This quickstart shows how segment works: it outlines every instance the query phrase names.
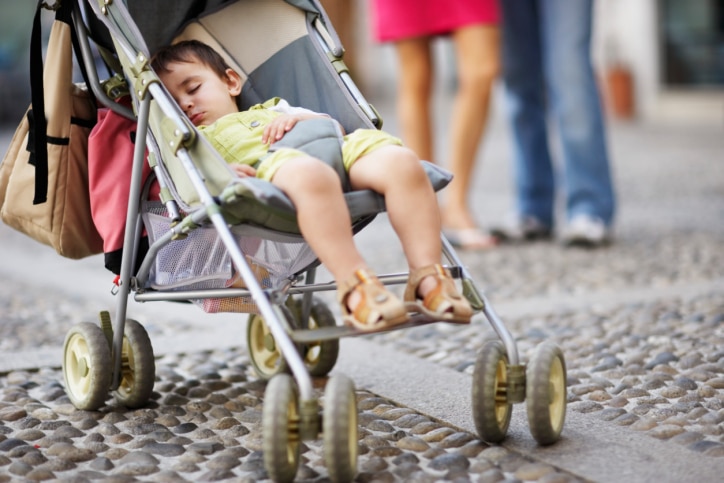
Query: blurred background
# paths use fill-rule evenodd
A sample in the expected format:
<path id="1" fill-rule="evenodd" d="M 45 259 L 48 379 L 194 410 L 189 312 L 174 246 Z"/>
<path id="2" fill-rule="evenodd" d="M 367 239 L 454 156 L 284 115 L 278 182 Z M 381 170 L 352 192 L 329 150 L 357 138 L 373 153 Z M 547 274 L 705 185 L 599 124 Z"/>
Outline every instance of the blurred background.
<path id="1" fill-rule="evenodd" d="M 29 0 L 0 0 L 0 7 L 3 13 L 0 17 L 0 126 L 4 127 L 17 125 L 22 117 L 30 102 L 29 69 L 29 48 L 31 28 L 36 6 L 36 2 Z"/>
<path id="2" fill-rule="evenodd" d="M 610 116 L 622 119 L 639 119 L 645 121 L 670 121 L 716 123 L 724 126 L 724 0 L 597 0 L 594 18 L 594 58 Z M 322 0 L 347 50 L 346 60 L 356 72 L 356 78 L 371 96 L 393 95 L 396 70 L 394 54 L 390 45 L 374 44 L 369 23 L 369 2 L 365 0 Z M 441 89 L 449 88 L 454 85 L 454 60 L 448 39 L 438 40 L 439 55 L 445 60 L 438 63 Z"/>
<path id="3" fill-rule="evenodd" d="M 596 3 L 594 56 L 610 118 L 661 122 L 714 123 L 724 126 L 724 0 L 604 0 Z M 375 103 L 387 102 L 394 96 L 396 71 L 394 53 L 391 46 L 377 44 L 372 40 L 368 0 L 321 0 L 346 48 L 345 58 L 362 90 Z M 31 27 L 36 2 L 31 0 L 0 0 L 3 12 L 0 21 L 0 126 L 15 126 L 29 103 L 28 66 L 28 51 Z M 454 60 L 448 39 L 442 38 L 437 41 L 439 90 L 444 91 L 454 88 Z M 45 21 L 52 20 L 52 15 L 44 15 Z"/>

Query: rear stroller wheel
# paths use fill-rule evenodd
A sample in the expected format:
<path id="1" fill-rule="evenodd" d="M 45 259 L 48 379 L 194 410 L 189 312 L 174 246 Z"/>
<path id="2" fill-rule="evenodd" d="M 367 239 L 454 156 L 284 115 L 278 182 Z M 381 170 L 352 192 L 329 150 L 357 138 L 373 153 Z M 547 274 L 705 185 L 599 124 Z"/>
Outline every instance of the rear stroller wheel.
<path id="1" fill-rule="evenodd" d="M 508 360 L 506 352 L 501 342 L 497 340 L 492 340 L 485 343 L 480 350 L 474 367 L 472 393 L 472 406 L 475 425 L 481 439 L 486 442 L 497 443 L 504 439 L 512 416 L 512 404 L 508 402 L 507 387 L 507 378 Z"/>
<path id="2" fill-rule="evenodd" d="M 549 342 L 544 342 L 537 347 L 527 367 L 526 374 L 526 405 L 530 431 L 538 443 L 542 445 L 550 445 L 559 439 L 564 424 L 567 402 L 566 375 L 566 368 L 563 354 L 561 350 L 556 344 Z"/>
<path id="3" fill-rule="evenodd" d="M 355 389 L 352 381 L 345 376 L 337 374 L 331 377 L 327 383 L 325 390 L 323 417 L 323 436 L 324 458 L 329 474 L 329 478 L 335 483 L 352 481 L 357 473 L 358 443 L 358 418 Z"/>
<path id="4" fill-rule="evenodd" d="M 327 375 L 334 367 L 337 361 L 339 350 L 339 339 L 332 339 L 306 343 L 305 342 L 302 347 L 303 360 L 311 376 L 316 377 L 322 377 Z M 306 325 L 307 328 L 312 330 L 336 326 L 336 321 L 334 315 L 324 301 L 313 296 L 309 318 Z M 302 303 L 301 299 L 296 299 L 292 301 L 293 306 L 292 309 L 297 321 L 301 321 L 302 311 Z M 297 324 L 301 328 L 306 326 L 301 322 Z"/>
<path id="5" fill-rule="evenodd" d="M 261 314 L 252 314 L 249 318 L 247 326 L 247 346 L 252 364 L 256 372 L 261 379 L 268 380 L 277 374 L 289 372 L 289 367 L 269 328 Z M 290 325 L 295 327 L 294 317 L 291 312 L 287 307 L 283 305 L 279 307 Z"/>
<path id="6" fill-rule="evenodd" d="M 64 344 L 62 366 L 66 392 L 73 405 L 78 409 L 85 410 L 96 410 L 102 406 L 107 398 L 111 380 L 111 353 L 108 341 L 103 331 L 98 325 L 88 322 L 82 322 L 72 327 L 66 336 Z"/>
<path id="7" fill-rule="evenodd" d="M 278 374 L 270 380 L 265 391 L 262 418 L 264 466 L 270 478 L 276 482 L 290 482 L 294 480 L 299 463 L 301 440 L 299 427 L 300 423 L 300 412 L 297 388 L 292 377 L 287 374 Z"/>
<path id="8" fill-rule="evenodd" d="M 121 356 L 121 370 L 119 387 L 115 391 L 114 395 L 117 402 L 129 408 L 137 408 L 146 404 L 152 392 L 155 380 L 155 363 L 152 346 L 146 330 L 140 323 L 132 319 L 126 319 Z"/>

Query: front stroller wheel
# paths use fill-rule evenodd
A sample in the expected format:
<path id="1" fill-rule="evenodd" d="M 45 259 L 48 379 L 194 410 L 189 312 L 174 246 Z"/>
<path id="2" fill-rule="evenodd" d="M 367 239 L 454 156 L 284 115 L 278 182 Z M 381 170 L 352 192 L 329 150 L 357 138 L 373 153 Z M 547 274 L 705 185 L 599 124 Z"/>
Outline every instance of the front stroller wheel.
<path id="1" fill-rule="evenodd" d="M 558 440 L 564 424 L 567 403 L 566 372 L 564 357 L 561 350 L 555 343 L 545 342 L 536 348 L 535 352 L 527 367 L 526 382 L 526 403 L 530 430 L 533 436 L 539 444 L 544 445 L 552 444 Z"/>
<path id="2" fill-rule="evenodd" d="M 271 379 L 274 375 L 282 373 L 288 373 L 290 370 L 287 362 L 277 344 L 275 339 L 263 317 L 259 314 L 252 314 L 249 318 L 247 326 L 247 345 L 252 365 L 260 378 L 266 380 Z M 293 327 L 295 326 L 294 318 L 291 312 L 287 307 L 283 305 L 279 307 L 283 313 L 289 325 Z"/>
<path id="3" fill-rule="evenodd" d="M 323 421 L 324 456 L 330 479 L 336 483 L 353 481 L 357 471 L 358 445 L 358 430 L 357 423 L 358 419 L 355 390 L 353 382 L 345 376 L 337 374 L 331 377 L 327 383 L 325 390 Z"/>
<path id="4" fill-rule="evenodd" d="M 322 377 L 327 375 L 334 367 L 337 361 L 339 352 L 339 339 L 326 340 L 304 343 L 302 349 L 303 359 L 310 375 L 314 377 Z M 313 297 L 309 317 L 306 325 L 300 322 L 298 328 L 313 330 L 336 326 L 336 321 L 334 315 L 324 301 L 316 297 Z M 297 321 L 301 321 L 302 313 L 302 303 L 301 299 L 296 299 L 291 302 L 293 311 Z"/>
<path id="5" fill-rule="evenodd" d="M 132 319 L 126 319 L 121 356 L 121 376 L 119 386 L 115 392 L 115 398 L 117 402 L 129 408 L 137 408 L 146 404 L 153 390 L 155 375 L 155 364 L 152 345 L 145 329 L 140 323 Z"/>
<path id="6" fill-rule="evenodd" d="M 108 340 L 100 327 L 90 322 L 82 322 L 72 327 L 65 338 L 63 353 L 62 367 L 65 383 L 66 392 L 73 405 L 78 409 L 85 410 L 96 410 L 103 405 L 108 394 L 111 381 L 111 353 Z"/>
<path id="7" fill-rule="evenodd" d="M 512 405 L 508 400 L 507 387 L 508 379 L 507 375 L 508 361 L 506 352 L 501 342 L 496 339 L 485 343 L 480 350 L 474 368 L 472 394 L 472 406 L 475 425 L 479 435 L 484 442 L 497 443 L 504 439 L 512 416 Z"/>
<path id="8" fill-rule="evenodd" d="M 292 482 L 296 474 L 299 462 L 301 439 L 299 428 L 300 420 L 299 403 L 297 389 L 293 378 L 287 374 L 279 374 L 271 379 L 265 391 L 262 419 L 263 441 L 263 453 L 264 465 L 269 476 L 275 482 Z"/>

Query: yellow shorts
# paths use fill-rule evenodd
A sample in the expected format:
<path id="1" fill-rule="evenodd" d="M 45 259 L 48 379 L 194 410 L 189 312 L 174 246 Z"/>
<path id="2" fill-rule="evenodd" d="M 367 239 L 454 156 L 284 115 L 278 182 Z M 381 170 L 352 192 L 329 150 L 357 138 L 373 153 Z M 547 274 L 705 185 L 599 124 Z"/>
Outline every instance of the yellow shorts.
<path id="1" fill-rule="evenodd" d="M 374 129 L 358 129 L 343 137 L 342 151 L 343 161 L 346 173 L 348 173 L 353 163 L 363 156 L 381 147 L 391 145 L 403 145 L 400 139 L 385 132 Z M 262 160 L 257 169 L 256 177 L 270 182 L 275 173 L 283 163 L 291 159 L 307 155 L 302 151 L 290 148 L 281 148 Z"/>

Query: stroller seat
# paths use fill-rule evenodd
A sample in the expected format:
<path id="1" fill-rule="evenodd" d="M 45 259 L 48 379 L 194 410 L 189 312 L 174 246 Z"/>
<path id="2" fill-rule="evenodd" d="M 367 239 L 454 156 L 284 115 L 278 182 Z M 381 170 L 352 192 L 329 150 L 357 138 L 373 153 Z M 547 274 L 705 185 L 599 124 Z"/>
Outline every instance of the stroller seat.
<path id="1" fill-rule="evenodd" d="M 242 178 L 236 180 L 223 190 L 218 197 L 227 220 L 231 224 L 249 223 L 281 232 L 299 234 L 299 229 L 296 220 L 296 210 L 291 201 L 281 190 L 269 182 L 255 178 Z M 384 197 L 371 190 L 349 191 L 344 195 L 356 232 L 360 225 L 386 210 Z M 453 179 L 449 172 L 429 162 L 423 161 L 424 168 L 435 192 L 442 189 Z"/>

